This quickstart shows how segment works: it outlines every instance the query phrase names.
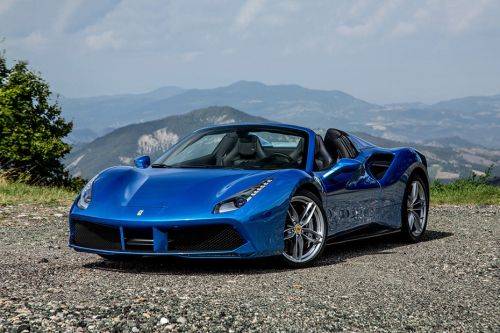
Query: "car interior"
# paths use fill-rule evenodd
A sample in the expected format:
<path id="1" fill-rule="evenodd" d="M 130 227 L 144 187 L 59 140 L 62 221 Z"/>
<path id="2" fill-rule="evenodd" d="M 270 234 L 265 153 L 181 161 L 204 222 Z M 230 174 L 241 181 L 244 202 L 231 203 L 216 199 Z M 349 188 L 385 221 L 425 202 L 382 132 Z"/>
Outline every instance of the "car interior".
<path id="1" fill-rule="evenodd" d="M 281 138 L 285 137 L 290 141 L 274 142 L 268 142 L 270 133 L 264 132 L 235 131 L 224 134 L 214 147 L 209 147 L 196 153 L 186 153 L 184 158 L 176 163 L 169 163 L 175 167 L 223 167 L 246 168 L 304 168 L 305 138 L 295 134 L 289 135 L 278 133 Z M 345 157 L 355 157 L 357 152 L 345 133 L 335 129 L 329 129 L 323 138 L 317 134 L 315 138 L 315 151 L 314 156 L 315 170 L 323 170 L 336 163 L 338 159 Z"/>

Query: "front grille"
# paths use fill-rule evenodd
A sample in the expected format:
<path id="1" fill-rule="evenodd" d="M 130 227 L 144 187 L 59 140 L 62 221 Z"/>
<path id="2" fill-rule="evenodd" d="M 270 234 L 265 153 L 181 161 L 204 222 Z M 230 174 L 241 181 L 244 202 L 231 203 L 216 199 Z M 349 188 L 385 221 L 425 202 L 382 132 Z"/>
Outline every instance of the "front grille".
<path id="1" fill-rule="evenodd" d="M 146 252 L 153 252 L 154 246 L 153 237 L 153 233 L 152 228 L 124 228 L 125 245 L 125 249 L 129 251 Z"/>
<path id="2" fill-rule="evenodd" d="M 115 227 L 111 227 L 93 223 L 81 221 L 73 221 L 73 236 L 72 236 L 74 245 L 93 249 L 112 250 L 120 250 L 121 248 L 120 234 L 119 229 Z"/>
<path id="3" fill-rule="evenodd" d="M 228 225 L 213 225 L 211 226 L 188 227 L 168 230 L 168 251 L 227 251 L 235 249 L 244 244 L 245 242 L 239 233 L 235 229 Z"/>

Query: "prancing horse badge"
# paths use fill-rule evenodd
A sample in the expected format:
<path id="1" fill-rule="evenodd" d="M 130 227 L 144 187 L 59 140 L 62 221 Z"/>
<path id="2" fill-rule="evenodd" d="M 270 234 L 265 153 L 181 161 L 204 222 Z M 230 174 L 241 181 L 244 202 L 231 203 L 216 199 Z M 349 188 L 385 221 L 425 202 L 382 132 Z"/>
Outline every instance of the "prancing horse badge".
<path id="1" fill-rule="evenodd" d="M 143 214 L 144 210 L 139 210 L 136 215 L 139 216 L 141 216 Z"/>

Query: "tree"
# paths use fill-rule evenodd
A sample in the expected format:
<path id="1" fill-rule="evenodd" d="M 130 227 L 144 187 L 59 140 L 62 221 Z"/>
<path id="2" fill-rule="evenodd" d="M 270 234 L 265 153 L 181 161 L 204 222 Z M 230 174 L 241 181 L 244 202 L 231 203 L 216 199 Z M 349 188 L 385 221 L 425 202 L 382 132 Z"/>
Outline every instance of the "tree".
<path id="1" fill-rule="evenodd" d="M 70 151 L 71 147 L 61 140 L 72 131 L 72 123 L 64 120 L 61 116 L 61 109 L 57 102 L 51 99 L 51 93 L 48 83 L 36 72 L 29 69 L 27 63 L 22 61 L 17 62 L 9 69 L 5 56 L 5 52 L 0 52 L 0 169 L 4 175 L 11 179 L 44 185 L 68 185 L 70 180 L 60 160 L 66 154 Z"/>

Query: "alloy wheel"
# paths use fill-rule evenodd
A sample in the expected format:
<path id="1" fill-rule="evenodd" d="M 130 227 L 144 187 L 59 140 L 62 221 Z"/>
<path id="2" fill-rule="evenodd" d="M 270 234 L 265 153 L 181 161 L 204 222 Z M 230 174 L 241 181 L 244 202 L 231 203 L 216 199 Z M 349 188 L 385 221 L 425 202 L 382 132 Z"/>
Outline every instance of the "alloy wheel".
<path id="1" fill-rule="evenodd" d="M 285 246 L 283 256 L 290 261 L 297 263 L 304 263 L 315 257 L 321 249 L 324 241 L 326 231 L 323 214 L 320 207 L 310 198 L 306 196 L 294 196 L 291 200 L 287 215 L 286 223 L 284 233 Z"/>
<path id="2" fill-rule="evenodd" d="M 427 200 L 426 196 L 425 191 L 422 185 L 419 181 L 415 180 L 410 184 L 410 190 L 408 194 L 407 203 L 407 214 L 408 228 L 411 234 L 415 237 L 420 236 L 424 229 L 427 219 Z"/>

